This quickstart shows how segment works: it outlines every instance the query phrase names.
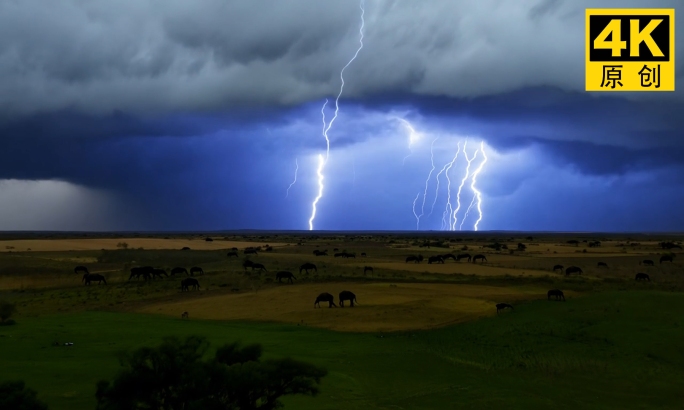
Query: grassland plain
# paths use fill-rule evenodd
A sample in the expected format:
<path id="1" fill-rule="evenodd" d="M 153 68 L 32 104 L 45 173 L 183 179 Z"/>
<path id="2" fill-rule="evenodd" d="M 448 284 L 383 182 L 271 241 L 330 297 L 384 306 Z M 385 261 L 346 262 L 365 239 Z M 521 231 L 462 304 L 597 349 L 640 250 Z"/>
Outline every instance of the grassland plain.
<path id="1" fill-rule="evenodd" d="M 200 244 L 205 235 L 155 237 L 156 249 L 72 249 L 63 244 L 43 250 L 0 252 L 0 298 L 18 304 L 17 326 L 0 326 L 0 380 L 22 378 L 54 409 L 93 409 L 96 380 L 112 377 L 119 368 L 118 353 L 159 343 L 164 335 L 206 335 L 214 346 L 237 340 L 264 344 L 267 357 L 290 356 L 322 365 L 330 371 L 317 398 L 287 397 L 286 408 L 309 409 L 369 408 L 376 409 L 513 408 L 680 408 L 684 398 L 684 320 L 684 271 L 681 260 L 658 264 L 662 240 L 676 241 L 680 238 L 575 236 L 578 246 L 566 243 L 570 236 L 549 236 L 532 239 L 469 235 L 460 236 L 338 235 L 321 236 L 295 235 L 215 236 L 209 248 L 194 247 L 186 252 L 176 247 L 185 240 Z M 128 281 L 130 267 L 143 265 L 163 268 L 201 266 L 207 274 L 200 276 L 201 291 L 180 293 L 178 277 L 152 281 Z M 405 264 L 406 255 L 422 253 L 425 257 L 448 252 L 486 253 L 488 263 Z M 312 309 L 313 299 L 321 290 L 336 294 L 344 288 L 356 292 L 360 305 L 352 309 Z M 227 258 L 226 249 L 270 243 L 274 249 L 249 257 L 267 266 L 268 272 L 258 274 L 242 267 L 245 256 Z M 108 285 L 84 287 L 72 268 L 82 264 L 107 276 Z M 568 277 L 550 270 L 554 264 L 582 266 L 585 275 Z M 272 281 L 276 270 L 292 270 L 298 277 L 293 286 Z M 565 290 L 567 302 L 548 302 L 544 293 L 553 287 Z M 494 250 L 493 243 L 506 244 L 513 249 L 519 241 L 527 243 L 527 251 Z M 318 264 L 318 273 L 299 274 L 298 266 L 306 261 Z M 511 302 L 516 310 L 496 315 L 494 303 Z M 648 272 L 653 281 L 642 283 L 633 281 L 635 272 Z M 356 258 L 333 258 L 334 250 L 356 252 Z M 582 240 L 602 239 L 602 247 L 589 249 Z M 331 257 L 314 257 L 311 251 L 327 249 Z M 645 258 L 657 261 L 654 267 L 638 264 Z M 74 347 L 52 346 L 53 342 L 74 342 Z M 374 266 L 374 273 L 363 275 L 363 266 Z M 190 320 L 180 320 L 182 310 L 191 312 Z M 428 239 L 441 246 L 422 247 Z M 608 263 L 608 268 L 598 268 L 599 261 Z M 39 239 L 58 241 L 54 236 Z"/>

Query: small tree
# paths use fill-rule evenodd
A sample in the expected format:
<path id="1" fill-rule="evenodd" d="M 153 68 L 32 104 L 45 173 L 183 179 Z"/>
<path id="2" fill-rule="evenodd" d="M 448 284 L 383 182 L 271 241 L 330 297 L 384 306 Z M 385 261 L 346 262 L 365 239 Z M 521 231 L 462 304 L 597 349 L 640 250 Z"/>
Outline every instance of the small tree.
<path id="1" fill-rule="evenodd" d="M 37 399 L 37 393 L 33 390 L 25 387 L 25 383 L 22 381 L 8 381 L 6 382 L 0 383 L 0 409 L 25 410 L 46 410 L 48 409 L 47 405 Z"/>
<path id="2" fill-rule="evenodd" d="M 128 245 L 129 246 L 126 242 L 118 242 L 116 246 L 121 249 L 128 249 Z"/>
<path id="3" fill-rule="evenodd" d="M 16 311 L 16 305 L 13 304 L 6 301 L 0 301 L 0 322 L 5 323 L 14 322 L 9 320 L 11 317 Z"/>
<path id="4" fill-rule="evenodd" d="M 97 384 L 97 410 L 154 409 L 163 410 L 190 409 L 223 410 L 227 409 L 244 410 L 256 409 L 270 410 L 282 407 L 279 398 L 285 395 L 297 394 L 316 395 L 321 378 L 327 374 L 325 369 L 291 359 L 268 360 L 260 361 L 262 349 L 260 345 L 251 345 L 243 347 L 236 343 L 218 348 L 214 358 L 206 361 L 201 360 L 209 346 L 204 337 L 190 336 L 184 342 L 175 337 L 167 338 L 158 348 L 141 348 L 121 361 L 125 368 L 113 382 L 101 381 Z"/>

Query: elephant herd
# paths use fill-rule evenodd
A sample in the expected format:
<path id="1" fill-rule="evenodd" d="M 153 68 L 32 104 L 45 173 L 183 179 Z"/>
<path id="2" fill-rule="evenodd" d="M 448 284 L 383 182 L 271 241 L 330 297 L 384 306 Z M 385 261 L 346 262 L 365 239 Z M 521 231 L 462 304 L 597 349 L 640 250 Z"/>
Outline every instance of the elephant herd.
<path id="1" fill-rule="evenodd" d="M 557 301 L 565 301 L 565 297 L 563 291 L 559 289 L 552 289 L 547 292 L 547 300 L 552 300 L 553 297 Z M 513 306 L 507 303 L 496 303 L 497 315 L 501 311 L 507 308 L 514 310 Z"/>
<path id="2" fill-rule="evenodd" d="M 559 271 L 562 273 L 564 270 L 566 276 L 575 273 L 582 275 L 583 271 L 582 269 L 576 266 L 571 266 L 565 269 L 563 265 L 557 264 L 552 269 L 554 272 Z M 659 259 L 659 263 L 668 262 L 673 263 L 674 256 L 670 254 L 664 254 Z M 638 273 L 634 276 L 636 281 L 644 281 L 642 280 L 650 281 L 650 276 L 645 273 Z M 639 265 L 646 266 L 655 266 L 654 260 L 649 259 L 645 259 L 641 261 L 640 260 Z M 608 264 L 601 261 L 597 263 L 597 267 L 600 268 L 608 269 Z"/>
<path id="3" fill-rule="evenodd" d="M 450 253 L 448 254 L 438 255 L 432 256 L 428 258 L 428 264 L 439 263 L 445 263 L 446 260 L 451 259 L 455 261 L 455 262 L 459 262 L 463 259 L 467 259 L 468 262 L 476 263 L 477 261 L 481 261 L 482 263 L 487 262 L 486 256 L 482 254 L 478 254 L 473 256 L 467 253 L 456 255 Z M 405 260 L 406 263 L 412 262 L 417 263 L 421 263 L 424 259 L 422 255 L 409 255 Z"/>
<path id="4" fill-rule="evenodd" d="M 143 267 L 135 267 L 130 269 L 129 281 L 134 278 L 138 279 L 143 278 L 145 281 L 157 278 L 168 277 L 183 273 L 187 276 L 203 275 L 205 271 L 200 267 L 192 267 L 189 272 L 186 268 L 178 267 L 172 268 L 170 275 L 163 269 L 158 269 L 151 266 L 145 266 Z M 100 274 L 90 273 L 86 266 L 76 266 L 73 271 L 77 274 L 83 272 L 82 282 L 86 285 L 90 285 L 93 282 L 98 282 L 98 284 L 107 284 L 105 277 Z M 201 288 L 196 278 L 189 277 L 181 281 L 181 291 L 187 291 L 191 287 L 197 289 Z"/>
<path id="5" fill-rule="evenodd" d="M 339 306 L 344 308 L 344 302 L 349 301 L 350 307 L 354 307 L 354 302 L 358 303 L 356 300 L 356 295 L 350 291 L 345 290 L 339 293 Z M 338 306 L 334 302 L 334 296 L 331 294 L 326 292 L 318 295 L 316 299 L 315 298 L 314 308 L 319 307 L 320 309 L 320 302 L 329 302 L 329 308 Z"/>

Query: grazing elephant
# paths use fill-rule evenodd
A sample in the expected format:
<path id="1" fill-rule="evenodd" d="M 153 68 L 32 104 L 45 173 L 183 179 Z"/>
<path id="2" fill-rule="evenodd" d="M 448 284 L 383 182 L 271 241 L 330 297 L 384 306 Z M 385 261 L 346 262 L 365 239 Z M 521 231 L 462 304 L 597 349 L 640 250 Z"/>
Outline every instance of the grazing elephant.
<path id="1" fill-rule="evenodd" d="M 354 303 L 356 300 L 356 296 L 354 293 L 345 290 L 345 291 L 340 292 L 339 297 L 339 301 L 340 307 L 344 307 L 344 301 L 347 300 L 350 302 L 350 307 L 354 307 Z"/>
<path id="2" fill-rule="evenodd" d="M 500 304 L 496 304 L 497 312 L 497 314 L 502 310 L 506 308 L 514 309 L 512 305 L 505 303 L 498 303 Z"/>
<path id="3" fill-rule="evenodd" d="M 373 267 L 368 266 L 364 266 L 364 275 L 368 272 L 374 273 L 373 272 Z"/>
<path id="4" fill-rule="evenodd" d="M 335 258 L 340 257 L 345 257 L 346 254 L 344 253 L 335 253 L 334 256 Z"/>
<path id="5" fill-rule="evenodd" d="M 189 291 L 189 287 L 192 286 L 194 290 L 199 290 L 200 286 L 198 280 L 194 278 L 186 278 L 181 281 L 181 291 Z"/>
<path id="6" fill-rule="evenodd" d="M 168 277 L 168 274 L 162 269 L 154 269 L 151 271 L 152 279 L 153 279 L 157 277 L 162 278 L 160 277 L 164 276 Z"/>
<path id="7" fill-rule="evenodd" d="M 479 260 L 482 260 L 482 263 L 487 262 L 487 259 L 485 255 L 481 254 L 477 254 L 472 258 L 472 262 L 475 263 Z"/>
<path id="8" fill-rule="evenodd" d="M 227 257 L 239 257 L 238 253 L 236 251 L 232 251 L 227 253 Z"/>
<path id="9" fill-rule="evenodd" d="M 462 254 L 460 254 L 456 257 L 456 261 L 459 262 L 460 262 L 461 259 L 467 259 L 468 262 L 471 262 L 472 258 L 470 254 L 466 253 Z"/>
<path id="10" fill-rule="evenodd" d="M 450 253 L 448 254 L 441 255 L 445 262 L 448 259 L 453 259 L 451 260 L 457 261 L 456 256 Z"/>
<path id="11" fill-rule="evenodd" d="M 237 252 L 238 250 L 238 248 L 237 247 L 233 247 L 232 249 L 231 247 L 231 250 Z"/>
<path id="12" fill-rule="evenodd" d="M 319 251 L 321 250 L 314 250 L 313 253 L 316 256 L 327 256 L 327 250 Z"/>
<path id="13" fill-rule="evenodd" d="M 332 294 L 328 293 L 320 293 L 316 299 L 314 305 L 314 309 L 317 305 L 320 309 L 320 302 L 329 302 L 329 308 L 334 307 L 332 306 L 337 307 L 334 302 L 334 297 Z"/>
<path id="14" fill-rule="evenodd" d="M 549 290 L 547 293 L 547 300 L 550 300 L 552 296 L 554 296 L 556 300 L 561 300 L 565 301 L 565 299 L 564 295 L 562 291 L 558 289 L 552 289 L 554 290 Z"/>
<path id="15" fill-rule="evenodd" d="M 659 262 L 659 263 L 663 264 L 662 263 L 667 261 L 668 262 L 673 262 L 673 256 L 669 255 L 664 255 L 660 257 Z"/>
<path id="16" fill-rule="evenodd" d="M 651 260 L 643 260 L 643 261 L 639 263 L 642 264 L 645 266 L 654 266 L 654 262 Z"/>
<path id="17" fill-rule="evenodd" d="M 246 255 L 249 254 L 253 254 L 258 255 L 257 250 L 255 249 L 246 249 L 242 252 Z"/>
<path id="18" fill-rule="evenodd" d="M 85 281 L 85 285 L 90 285 L 90 283 L 96 281 L 97 281 L 100 285 L 103 281 L 106 286 L 108 284 L 107 283 L 103 275 L 97 274 L 90 274 L 88 273 L 83 276 L 83 281 Z"/>
<path id="19" fill-rule="evenodd" d="M 180 267 L 176 267 L 172 269 L 170 274 L 171 276 L 175 276 L 176 274 L 180 274 L 185 273 L 187 277 L 189 274 L 186 268 Z"/>
<path id="20" fill-rule="evenodd" d="M 260 272 L 264 271 L 268 271 L 267 270 L 263 264 L 259 263 L 252 263 L 251 267 L 252 271 L 257 270 L 257 268 Z"/>
<path id="21" fill-rule="evenodd" d="M 138 279 L 142 276 L 144 280 L 148 280 L 151 279 L 151 274 L 154 268 L 150 266 L 145 266 L 143 267 L 135 267 L 130 270 L 131 273 L 128 280 L 131 280 L 134 276 L 137 280 Z"/>
<path id="22" fill-rule="evenodd" d="M 364 251 L 364 253 L 361 253 L 362 258 L 363 257 L 367 257 L 367 255 Z"/>
<path id="23" fill-rule="evenodd" d="M 557 264 L 559 265 L 554 265 L 553 270 L 555 273 L 558 270 L 562 273 L 564 269 L 564 267 L 565 266 Z"/>
<path id="24" fill-rule="evenodd" d="M 317 271 L 317 266 L 311 263 L 306 263 L 302 265 L 301 265 L 299 269 L 300 269 L 300 273 L 301 275 L 302 271 L 306 271 L 307 274 L 309 274 L 309 270 L 313 269 L 316 273 Z"/>
<path id="25" fill-rule="evenodd" d="M 255 263 L 250 260 L 245 260 L 242 265 L 245 271 L 246 271 L 248 267 L 253 267 L 251 266 Z"/>
<path id="26" fill-rule="evenodd" d="M 597 265 L 597 267 L 602 268 L 608 268 L 608 265 L 604 262 L 598 262 Z"/>
<path id="27" fill-rule="evenodd" d="M 280 271 L 276 273 L 276 278 L 280 284 L 281 282 L 282 284 L 282 279 L 288 279 L 291 284 L 293 283 L 293 279 L 297 279 L 296 278 L 291 272 L 287 271 Z"/>
<path id="28" fill-rule="evenodd" d="M 74 273 L 77 274 L 80 272 L 89 273 L 88 268 L 84 266 L 76 266 L 74 269 Z"/>
<path id="29" fill-rule="evenodd" d="M 574 273 L 578 273 L 580 276 L 583 272 L 582 269 L 578 267 L 574 266 L 570 266 L 565 270 L 565 274 L 566 276 L 571 274 Z"/>
<path id="30" fill-rule="evenodd" d="M 414 256 L 408 256 L 405 261 L 406 263 L 410 262 L 419 263 L 418 257 Z"/>
<path id="31" fill-rule="evenodd" d="M 192 267 L 190 270 L 190 275 L 193 276 L 194 276 L 195 273 L 197 273 L 200 275 L 204 275 L 204 272 L 202 268 L 200 267 Z"/>
<path id="32" fill-rule="evenodd" d="M 437 256 L 432 256 L 428 258 L 428 264 L 437 263 L 444 263 L 444 259 L 439 255 L 435 255 Z"/>
<path id="33" fill-rule="evenodd" d="M 648 274 L 644 273 L 637 273 L 635 277 L 636 282 L 637 281 L 644 280 L 650 281 L 650 278 Z"/>

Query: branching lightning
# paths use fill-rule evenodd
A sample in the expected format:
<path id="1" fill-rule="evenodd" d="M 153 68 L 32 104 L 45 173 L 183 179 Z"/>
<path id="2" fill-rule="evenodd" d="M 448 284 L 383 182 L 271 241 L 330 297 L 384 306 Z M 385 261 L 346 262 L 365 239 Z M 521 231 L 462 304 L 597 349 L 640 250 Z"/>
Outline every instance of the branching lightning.
<path id="1" fill-rule="evenodd" d="M 324 104 L 321 110 L 323 118 L 323 123 L 324 127 L 323 134 L 326 140 L 326 154 L 324 160 L 322 155 L 319 155 L 319 165 L 317 170 L 319 190 L 318 195 L 312 204 L 312 213 L 309 222 L 309 230 L 313 230 L 313 224 L 316 214 L 316 206 L 323 194 L 323 181 L 324 177 L 323 173 L 325 165 L 328 160 L 330 152 L 330 141 L 328 136 L 328 132 L 331 128 L 333 123 L 337 117 L 339 109 L 339 99 L 342 95 L 345 82 L 344 81 L 343 74 L 345 70 L 356 58 L 363 47 L 363 31 L 365 23 L 364 16 L 365 12 L 364 5 L 364 0 L 361 0 L 360 4 L 361 16 L 361 25 L 359 31 L 360 37 L 359 41 L 360 45 L 354 55 L 342 69 L 340 72 L 341 85 L 340 90 L 335 100 L 335 110 L 334 115 L 326 127 L 324 110 L 328 100 Z"/>
<path id="2" fill-rule="evenodd" d="M 421 213 L 418 218 L 419 219 L 418 224 L 419 226 L 420 219 L 424 214 L 424 210 L 427 194 L 429 182 L 431 176 L 435 169 L 434 156 L 434 146 L 435 142 L 440 138 L 438 137 L 432 141 L 430 152 L 431 156 L 431 169 L 426 179 L 425 186 L 421 208 Z"/>
<path id="3" fill-rule="evenodd" d="M 413 213 L 417 221 L 416 230 L 419 230 L 419 226 L 420 218 L 417 214 L 415 208 L 416 203 L 420 195 L 420 192 L 418 192 L 413 202 Z"/>
<path id="4" fill-rule="evenodd" d="M 487 161 L 487 157 L 484 148 L 484 142 L 481 142 L 480 150 L 483 155 L 483 160 L 478 167 L 473 173 L 470 186 L 474 194 L 473 198 L 467 210 L 459 227 L 459 230 L 461 230 L 464 222 L 469 213 L 470 209 L 474 206 L 475 202 L 477 204 L 478 214 L 478 218 L 474 225 L 474 230 L 477 231 L 478 230 L 478 226 L 483 216 L 481 206 L 482 200 L 481 196 L 481 192 L 476 188 L 476 179 L 478 175 L 481 171 L 484 165 Z"/>
<path id="5" fill-rule="evenodd" d="M 449 171 L 453 166 L 457 159 L 461 149 L 460 142 L 457 145 L 457 150 L 452 160 L 448 165 L 445 172 L 445 176 L 447 180 L 447 201 L 446 205 L 445 210 L 442 217 L 442 229 L 449 229 L 451 224 L 451 216 L 453 208 L 451 202 L 451 180 L 449 176 Z"/>
<path id="6" fill-rule="evenodd" d="M 408 121 L 402 118 L 396 117 L 396 119 L 400 121 L 408 128 L 409 132 L 409 142 L 408 146 L 410 153 L 402 159 L 402 167 L 405 163 L 406 159 L 413 155 L 413 144 L 420 139 L 420 135 L 411 125 Z"/>
<path id="7" fill-rule="evenodd" d="M 461 195 L 462 189 L 464 185 L 470 174 L 470 168 L 472 161 L 477 157 L 477 150 L 473 157 L 469 158 L 466 148 L 467 146 L 467 139 L 464 145 L 464 152 L 467 163 L 465 174 L 458 188 L 456 198 L 457 206 L 452 215 L 453 221 L 451 225 L 451 229 L 453 232 L 456 228 L 457 219 L 457 215 L 461 207 Z"/>
<path id="8" fill-rule="evenodd" d="M 290 188 L 297 182 L 298 163 L 298 159 L 296 157 L 296 167 L 295 171 L 294 178 L 293 182 L 288 186 L 285 199 L 286 198 L 288 197 Z"/>

